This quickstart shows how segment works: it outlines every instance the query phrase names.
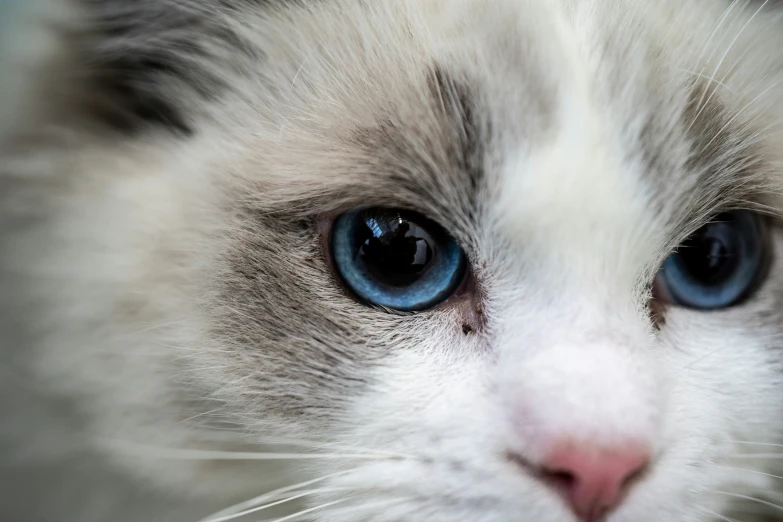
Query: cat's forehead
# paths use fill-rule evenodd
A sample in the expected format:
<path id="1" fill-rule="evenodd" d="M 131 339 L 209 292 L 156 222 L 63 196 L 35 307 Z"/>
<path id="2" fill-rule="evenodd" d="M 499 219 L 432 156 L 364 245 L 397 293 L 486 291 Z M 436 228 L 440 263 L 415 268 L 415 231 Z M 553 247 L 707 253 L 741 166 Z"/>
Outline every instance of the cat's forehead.
<path id="1" fill-rule="evenodd" d="M 597 227 L 643 241 L 676 242 L 689 230 L 724 208 L 751 204 L 764 181 L 764 153 L 758 139 L 764 124 L 748 103 L 756 93 L 710 80 L 721 73 L 713 62 L 737 65 L 727 50 L 703 54 L 718 19 L 690 17 L 686 9 L 678 11 L 681 20 L 673 26 L 661 13 L 630 3 L 518 2 L 501 1 L 489 3 L 435 1 L 384 3 L 375 5 L 328 3 L 291 15 L 268 36 L 273 80 L 287 91 L 282 103 L 263 115 L 274 123 L 274 150 L 258 151 L 266 171 L 285 172 L 286 191 L 301 187 L 303 197 L 337 207 L 380 204 L 409 206 L 430 215 L 458 234 L 470 236 L 480 218 L 508 223 L 513 234 L 542 228 L 546 216 L 559 216 L 553 226 L 583 234 Z M 320 31 L 327 19 L 330 31 Z"/>
<path id="2" fill-rule="evenodd" d="M 372 120 L 348 132 L 361 152 L 372 157 L 367 179 L 386 173 L 411 186 L 417 195 L 429 197 L 433 205 L 455 204 L 451 211 L 471 212 L 464 205 L 496 205 L 497 210 L 510 215 L 523 209 L 536 213 L 544 208 L 630 219 L 620 208 L 632 202 L 672 228 L 698 214 L 708 213 L 750 198 L 759 152 L 752 142 L 755 130 L 749 126 L 739 104 L 715 84 L 687 73 L 689 69 L 709 66 L 683 57 L 646 26 L 611 24 L 612 32 L 594 21 L 577 20 L 564 9 L 541 8 L 535 17 L 524 17 L 519 3 L 499 3 L 482 13 L 473 12 L 470 23 L 456 15 L 452 25 L 417 20 L 424 28 L 432 30 L 430 42 L 421 42 L 415 30 L 409 42 L 379 40 L 379 45 L 403 56 L 415 49 L 420 59 L 397 62 L 391 55 L 381 71 L 372 71 L 361 80 L 378 82 L 368 91 L 379 107 Z M 523 211 L 517 220 L 533 222 Z M 413 72 L 396 70 L 400 66 L 415 68 Z M 422 53 L 418 46 L 432 45 Z"/>

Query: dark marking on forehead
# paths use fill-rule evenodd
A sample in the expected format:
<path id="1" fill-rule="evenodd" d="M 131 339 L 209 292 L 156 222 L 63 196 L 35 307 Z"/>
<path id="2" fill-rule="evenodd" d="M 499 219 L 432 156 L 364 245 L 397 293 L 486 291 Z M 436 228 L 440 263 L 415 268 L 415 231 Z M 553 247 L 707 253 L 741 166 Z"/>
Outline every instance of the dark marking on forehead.
<path id="1" fill-rule="evenodd" d="M 685 86 L 677 87 L 681 92 L 668 98 L 661 96 L 649 105 L 647 121 L 635 139 L 646 171 L 652 174 L 644 181 L 649 182 L 655 210 L 667 224 L 669 235 L 672 241 L 680 241 L 715 215 L 726 210 L 751 207 L 764 198 L 764 187 L 768 180 L 769 170 L 762 143 L 756 136 L 763 124 L 748 120 L 748 115 L 735 113 L 721 87 L 700 79 L 690 84 L 687 91 L 682 91 Z"/>
<path id="2" fill-rule="evenodd" d="M 484 174 L 483 165 L 484 145 L 481 140 L 485 138 L 479 130 L 478 118 L 475 95 L 467 85 L 458 83 L 440 67 L 435 66 L 428 77 L 428 85 L 433 97 L 439 101 L 444 112 L 445 123 L 452 127 L 454 142 L 445 144 L 447 148 L 456 162 L 460 172 L 464 176 L 470 196 L 474 198 Z"/>
<path id="3" fill-rule="evenodd" d="M 399 195 L 403 199 L 424 210 L 432 217 L 448 224 L 466 228 L 476 213 L 479 200 L 478 194 L 484 182 L 485 153 L 490 136 L 490 130 L 477 88 L 464 78 L 458 79 L 441 67 L 436 65 L 427 71 L 424 96 L 419 96 L 420 110 L 414 109 L 417 118 L 403 117 L 393 111 L 375 127 L 358 129 L 349 139 L 366 154 L 375 186 Z M 410 116 L 412 111 L 408 107 L 405 112 Z"/>
<path id="4" fill-rule="evenodd" d="M 637 165 L 644 174 L 639 180 L 645 196 L 650 196 L 651 211 L 665 224 L 668 233 L 679 239 L 686 229 L 702 223 L 711 215 L 758 199 L 760 183 L 764 177 L 763 145 L 753 144 L 763 124 L 748 120 L 754 116 L 737 113 L 743 103 L 721 85 L 690 74 L 672 70 L 671 50 L 642 26 L 637 34 L 626 31 L 600 33 L 603 72 L 596 77 L 596 91 L 605 104 L 610 121 L 621 122 L 617 133 L 624 142 L 623 149 L 630 164 Z M 621 24 L 630 11 L 624 8 L 606 14 L 612 23 Z"/>

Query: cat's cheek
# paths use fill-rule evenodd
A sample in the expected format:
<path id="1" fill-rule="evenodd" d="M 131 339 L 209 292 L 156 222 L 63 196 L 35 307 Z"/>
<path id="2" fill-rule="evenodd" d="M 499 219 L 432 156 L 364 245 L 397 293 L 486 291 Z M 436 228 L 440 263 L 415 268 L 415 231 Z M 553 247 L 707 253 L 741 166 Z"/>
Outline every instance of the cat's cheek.
<path id="1" fill-rule="evenodd" d="M 778 474 L 778 461 L 745 455 L 768 453 L 766 444 L 779 443 L 783 425 L 779 411 L 783 396 L 780 386 L 769 384 L 780 381 L 780 360 L 775 361 L 774 351 L 770 349 L 769 340 L 777 336 L 757 321 L 764 297 L 760 294 L 741 307 L 716 313 L 706 313 L 676 308 L 671 309 L 661 336 L 667 355 L 667 366 L 673 406 L 664 426 L 663 441 L 673 455 L 682 457 L 679 468 L 673 467 L 671 473 L 686 474 L 693 470 L 700 471 L 691 478 L 692 483 L 705 491 L 704 502 L 724 502 L 730 499 L 713 491 L 732 491 L 753 486 L 762 490 L 770 489 L 775 481 L 764 473 Z M 761 294 L 770 289 L 761 289 Z"/>

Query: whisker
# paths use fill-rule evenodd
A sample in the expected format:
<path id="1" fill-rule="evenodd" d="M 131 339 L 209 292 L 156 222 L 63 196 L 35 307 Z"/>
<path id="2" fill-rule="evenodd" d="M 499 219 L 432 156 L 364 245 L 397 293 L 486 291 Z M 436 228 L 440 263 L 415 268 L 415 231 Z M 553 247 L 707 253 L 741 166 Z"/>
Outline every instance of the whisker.
<path id="1" fill-rule="evenodd" d="M 339 513 L 344 514 L 350 512 L 363 512 L 368 510 L 374 510 L 380 508 L 384 508 L 401 502 L 404 500 L 397 498 L 368 503 L 363 503 L 359 505 L 350 506 L 346 509 L 341 509 Z M 331 506 L 335 504 L 347 502 L 352 499 L 345 498 L 302 511 L 286 517 L 262 522 L 282 522 L 294 519 L 317 509 L 323 509 Z M 364 516 L 362 520 L 367 520 Z"/>
<path id="2" fill-rule="evenodd" d="M 350 471 L 341 471 L 317 478 L 280 488 L 234 505 L 212 514 L 198 522 L 216 522 L 219 520 L 227 520 L 225 517 L 232 515 L 240 511 L 248 510 L 257 505 L 277 497 L 283 494 L 331 479 L 348 473 Z"/>
<path id="3" fill-rule="evenodd" d="M 783 444 L 764 442 L 747 441 L 741 440 L 731 440 L 729 441 L 735 444 L 744 444 L 761 446 L 774 447 L 778 447 L 783 448 Z"/>
<path id="4" fill-rule="evenodd" d="M 715 493 L 720 494 L 727 496 L 741 499 L 750 501 L 764 505 L 775 509 L 783 512 L 783 506 L 777 504 L 753 497 L 746 495 L 741 494 L 722 491 L 715 491 Z"/>
<path id="5" fill-rule="evenodd" d="M 776 475 L 761 471 L 735 467 L 731 466 L 716 465 L 716 467 L 720 467 L 722 468 L 751 473 L 778 479 L 783 480 L 783 476 Z"/>
<path id="6" fill-rule="evenodd" d="M 376 517 L 368 518 L 368 511 L 374 511 L 380 508 L 387 508 L 393 505 L 405 503 L 407 499 L 401 498 L 393 498 L 384 500 L 366 503 L 366 502 L 359 503 L 335 510 L 335 514 L 343 516 L 350 514 L 354 515 L 353 519 L 357 519 L 356 514 L 361 514 L 364 516 L 358 517 L 362 520 L 374 520 Z M 411 513 L 418 509 L 414 506 L 405 506 L 405 513 Z M 405 520 L 410 520 L 406 515 Z"/>
<path id="7" fill-rule="evenodd" d="M 700 53 L 698 61 L 704 63 L 700 76 L 702 76 L 719 45 L 712 45 L 713 40 L 721 31 L 724 24 L 729 18 L 729 16 L 736 6 L 739 4 L 740 0 L 733 0 L 731 3 L 723 13 L 715 26 L 705 40 L 704 45 Z M 705 54 L 708 49 L 712 49 L 706 60 L 705 58 Z M 699 101 L 697 107 L 700 106 L 703 100 L 703 96 Z"/>
<path id="8" fill-rule="evenodd" d="M 404 454 L 359 446 L 351 445 L 346 445 L 338 443 L 313 441 L 304 439 L 286 438 L 281 437 L 272 439 L 265 438 L 255 443 L 265 445 L 284 445 L 310 447 L 318 449 L 326 449 L 334 451 L 349 451 L 359 453 L 365 453 L 389 458 L 404 459 L 412 458 Z"/>
<path id="9" fill-rule="evenodd" d="M 751 453 L 747 454 L 733 454 L 729 456 L 735 458 L 754 458 L 772 460 L 783 459 L 783 453 Z"/>
<path id="10" fill-rule="evenodd" d="M 726 522 L 740 522 L 735 519 L 729 518 L 714 511 L 710 510 L 706 508 L 703 508 L 703 511 L 718 518 L 718 519 L 722 520 Z"/>
<path id="11" fill-rule="evenodd" d="M 740 110 L 735 113 L 733 117 L 729 119 L 713 137 L 703 148 L 702 150 L 707 150 L 710 145 L 738 118 L 744 115 L 744 113 L 752 108 L 756 103 L 758 101 L 780 85 L 782 81 L 777 81 L 768 87 L 749 102 Z"/>
<path id="12" fill-rule="evenodd" d="M 376 455 L 364 453 L 286 453 L 264 452 L 238 452 L 214 450 L 204 450 L 160 447 L 129 443 L 115 443 L 116 446 L 144 456 L 168 459 L 231 461 L 236 460 L 307 460 L 316 459 L 320 460 L 339 459 L 363 459 L 378 460 L 382 458 L 389 460 L 396 458 L 383 455 Z"/>
<path id="13" fill-rule="evenodd" d="M 733 95 L 737 96 L 737 93 L 728 86 L 725 82 L 711 78 L 705 74 L 697 72 L 687 69 L 679 69 L 682 71 L 692 75 L 698 78 L 707 79 L 711 80 L 712 82 L 721 87 Z"/>
<path id="14" fill-rule="evenodd" d="M 329 492 L 343 491 L 350 488 L 317 488 L 319 489 L 308 490 L 301 492 L 297 492 L 293 495 L 282 499 L 258 506 L 250 508 L 228 515 L 217 518 L 212 518 L 206 519 L 202 522 L 224 522 L 237 519 L 257 512 L 302 498 L 314 494 Z"/>
<path id="15" fill-rule="evenodd" d="M 312 507 L 287 516 L 280 518 L 272 519 L 265 522 L 285 522 L 295 520 L 300 518 L 304 515 L 327 508 L 337 504 L 343 503 L 348 501 L 350 499 L 341 499 L 325 503 L 318 506 Z"/>
<path id="16" fill-rule="evenodd" d="M 306 64 L 311 57 L 310 54 L 303 59 L 294 76 L 291 83 L 291 87 L 293 88 L 297 80 L 297 79 L 304 68 Z"/>
<path id="17" fill-rule="evenodd" d="M 761 6 L 756 11 L 745 23 L 740 29 L 724 52 L 714 70 L 712 77 L 714 80 L 724 62 L 740 37 L 755 18 L 762 11 L 769 1 L 770 0 L 765 0 Z M 713 97 L 716 91 L 714 88 L 705 101 L 704 102 L 703 93 L 700 102 L 700 106 L 691 124 L 689 125 L 688 129 L 689 131 L 698 119 Z"/>
<path id="18" fill-rule="evenodd" d="M 201 417 L 207 416 L 224 410 L 224 407 L 220 407 L 209 411 L 199 413 L 191 416 L 182 420 L 178 421 L 178 424 L 183 424 Z"/>

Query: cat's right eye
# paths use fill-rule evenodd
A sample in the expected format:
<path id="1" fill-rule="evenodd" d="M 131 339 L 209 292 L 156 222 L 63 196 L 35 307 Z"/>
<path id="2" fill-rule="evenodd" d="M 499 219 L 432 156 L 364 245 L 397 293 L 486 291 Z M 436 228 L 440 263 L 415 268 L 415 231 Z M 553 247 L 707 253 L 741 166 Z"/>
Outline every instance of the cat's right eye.
<path id="1" fill-rule="evenodd" d="M 370 304 L 402 311 L 419 311 L 431 308 L 444 301 L 454 293 L 464 278 L 467 264 L 464 253 L 455 240 L 440 226 L 421 215 L 403 210 L 379 208 L 373 208 L 344 213 L 335 220 L 331 234 L 331 245 L 332 255 L 337 271 L 344 282 L 358 297 Z"/>
<path id="2" fill-rule="evenodd" d="M 759 215 L 746 211 L 734 211 L 720 214 L 689 237 L 665 262 L 656 278 L 654 289 L 655 297 L 664 301 L 694 309 L 709 310 L 724 308 L 737 304 L 750 295 L 762 280 L 767 268 L 766 246 L 763 223 Z"/>

